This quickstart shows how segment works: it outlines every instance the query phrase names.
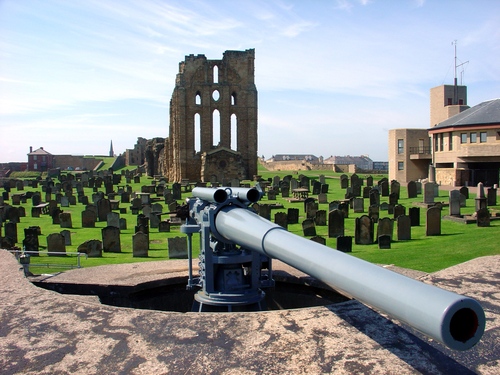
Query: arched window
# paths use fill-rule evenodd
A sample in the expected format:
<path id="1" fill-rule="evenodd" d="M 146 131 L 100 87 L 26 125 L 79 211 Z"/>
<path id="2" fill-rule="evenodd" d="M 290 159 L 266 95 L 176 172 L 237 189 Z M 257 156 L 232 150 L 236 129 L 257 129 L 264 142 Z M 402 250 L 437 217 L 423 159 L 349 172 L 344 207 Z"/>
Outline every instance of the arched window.
<path id="1" fill-rule="evenodd" d="M 213 83 L 219 83 L 218 76 L 219 72 L 218 71 L 218 66 L 216 65 L 214 65 L 213 70 Z"/>
<path id="2" fill-rule="evenodd" d="M 233 150 L 237 151 L 237 116 L 234 114 L 232 114 L 231 117 L 231 140 L 231 144 L 230 148 Z"/>
<path id="3" fill-rule="evenodd" d="M 196 105 L 200 105 L 202 104 L 201 101 L 201 95 L 199 91 L 196 94 L 195 99 L 195 103 Z"/>
<path id="4" fill-rule="evenodd" d="M 218 90 L 214 90 L 212 93 L 212 97 L 214 101 L 218 101 L 220 97 L 220 94 Z"/>
<path id="5" fill-rule="evenodd" d="M 220 143 L 220 139 L 221 129 L 220 114 L 218 110 L 217 109 L 213 111 L 212 124 L 213 141 L 212 145 L 217 147 Z"/>
<path id="6" fill-rule="evenodd" d="M 195 153 L 201 151 L 201 118 L 199 113 L 194 114 L 194 145 Z"/>
<path id="7" fill-rule="evenodd" d="M 237 96 L 236 92 L 233 92 L 231 95 L 231 105 L 233 106 L 237 105 Z"/>

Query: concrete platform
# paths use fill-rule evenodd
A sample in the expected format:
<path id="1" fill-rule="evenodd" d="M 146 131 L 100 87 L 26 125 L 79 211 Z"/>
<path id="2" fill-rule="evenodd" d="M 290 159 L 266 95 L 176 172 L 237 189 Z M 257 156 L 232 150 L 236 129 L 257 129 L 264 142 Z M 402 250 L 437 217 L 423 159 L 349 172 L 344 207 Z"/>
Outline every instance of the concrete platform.
<path id="1" fill-rule="evenodd" d="M 447 289 L 476 298 L 486 311 L 486 331 L 481 342 L 469 351 L 463 352 L 452 351 L 354 301 L 320 307 L 252 313 L 179 313 L 114 307 L 100 304 L 96 297 L 65 295 L 37 287 L 25 278 L 15 258 L 8 251 L 0 250 L 0 368 L 2 374 L 264 374 L 318 374 L 325 373 L 348 374 L 474 374 L 498 374 L 500 367 L 500 288 L 500 256 L 479 258 L 433 274 L 427 274 L 396 269 L 411 276 Z M 140 285 L 185 276 L 187 265 L 182 260 L 97 267 L 70 271 L 57 275 L 58 283 L 90 282 L 101 287 Z M 298 272 L 284 267 L 281 272 Z M 308 277 L 299 273 L 292 277 Z"/>

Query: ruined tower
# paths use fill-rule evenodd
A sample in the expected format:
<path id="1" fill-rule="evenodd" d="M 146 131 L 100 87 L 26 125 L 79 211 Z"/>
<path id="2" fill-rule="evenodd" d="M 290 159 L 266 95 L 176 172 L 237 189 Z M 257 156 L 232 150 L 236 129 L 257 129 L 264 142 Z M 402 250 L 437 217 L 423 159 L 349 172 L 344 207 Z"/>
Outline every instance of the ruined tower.
<path id="1" fill-rule="evenodd" d="M 243 179 L 252 178 L 257 172 L 257 92 L 254 80 L 254 66 L 255 52 L 253 48 L 245 51 L 225 51 L 222 60 L 209 60 L 203 55 L 190 55 L 185 57 L 185 61 L 179 63 L 179 72 L 176 77 L 176 83 L 170 103 L 170 121 L 169 136 L 165 141 L 163 171 L 170 181 L 180 181 L 185 178 L 194 181 L 223 181 L 235 178 Z"/>

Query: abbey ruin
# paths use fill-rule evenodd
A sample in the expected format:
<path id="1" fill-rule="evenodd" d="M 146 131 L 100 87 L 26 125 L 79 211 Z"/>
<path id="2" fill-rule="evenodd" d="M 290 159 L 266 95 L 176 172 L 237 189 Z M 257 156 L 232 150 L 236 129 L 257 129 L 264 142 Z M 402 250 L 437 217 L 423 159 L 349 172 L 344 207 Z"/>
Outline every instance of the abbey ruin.
<path id="1" fill-rule="evenodd" d="M 170 103 L 170 122 L 168 138 L 155 138 L 147 142 L 144 154 L 148 175 L 165 175 L 169 181 L 179 181 L 184 180 L 208 182 L 213 181 L 222 182 L 233 178 L 250 179 L 257 173 L 257 92 L 254 80 L 254 66 L 255 52 L 253 48 L 245 51 L 226 51 L 221 60 L 209 60 L 203 55 L 190 55 L 185 57 L 185 61 L 179 63 L 179 72 L 176 77 L 176 82 Z"/>

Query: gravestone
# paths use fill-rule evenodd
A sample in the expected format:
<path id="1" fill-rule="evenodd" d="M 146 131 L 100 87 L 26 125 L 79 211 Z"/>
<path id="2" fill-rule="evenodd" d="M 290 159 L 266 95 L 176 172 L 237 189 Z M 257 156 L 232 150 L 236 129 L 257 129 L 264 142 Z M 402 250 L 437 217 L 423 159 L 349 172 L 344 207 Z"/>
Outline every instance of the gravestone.
<path id="1" fill-rule="evenodd" d="M 184 236 L 180 237 L 178 237 L 168 238 L 168 245 L 169 259 L 187 259 L 188 257 L 187 242 L 187 238 Z"/>
<path id="2" fill-rule="evenodd" d="M 389 205 L 393 205 L 394 206 L 398 204 L 398 199 L 399 201 L 398 195 L 395 193 L 390 193 L 389 196 Z"/>
<path id="3" fill-rule="evenodd" d="M 10 221 L 10 222 L 5 223 L 5 237 L 11 239 L 14 244 L 18 242 L 17 225 L 17 223 L 15 222 Z"/>
<path id="4" fill-rule="evenodd" d="M 460 210 L 461 207 L 460 202 L 460 196 L 461 194 L 459 190 L 452 190 L 450 191 L 449 192 L 449 216 L 459 216 L 461 215 Z"/>
<path id="5" fill-rule="evenodd" d="M 149 243 L 149 237 L 148 235 L 141 232 L 139 232 L 132 235 L 132 237 L 133 257 L 148 257 Z"/>
<path id="6" fill-rule="evenodd" d="M 310 240 L 326 246 L 326 239 L 323 237 L 319 236 L 315 236 L 310 239 Z"/>
<path id="7" fill-rule="evenodd" d="M 409 199 L 418 197 L 417 196 L 417 186 L 415 181 L 409 181 L 407 184 L 407 191 L 408 197 Z"/>
<path id="8" fill-rule="evenodd" d="M 60 227 L 63 228 L 72 228 L 72 222 L 71 215 L 72 214 L 63 212 L 59 214 L 59 219 Z"/>
<path id="9" fill-rule="evenodd" d="M 364 199 L 362 198 L 354 198 L 353 201 L 353 209 L 354 213 L 363 213 L 364 211 Z"/>
<path id="10" fill-rule="evenodd" d="M 123 192 L 120 197 L 121 204 L 122 203 L 130 203 L 130 194 L 127 192 Z"/>
<path id="11" fill-rule="evenodd" d="M 35 193 L 35 195 L 34 193 L 31 199 L 32 199 L 32 206 L 36 206 L 40 204 L 41 204 L 41 195 L 39 193 Z"/>
<path id="12" fill-rule="evenodd" d="M 49 256 L 60 255 L 65 255 L 66 251 L 65 240 L 63 235 L 59 233 L 52 233 L 47 236 L 47 250 L 49 253 Z M 51 253 L 60 253 L 58 254 L 50 254 Z"/>
<path id="13" fill-rule="evenodd" d="M 364 198 L 368 198 L 369 200 L 370 196 L 370 192 L 372 188 L 371 186 L 365 186 L 363 187 L 362 196 Z"/>
<path id="14" fill-rule="evenodd" d="M 344 174 L 340 176 L 340 185 L 341 189 L 347 189 L 349 185 L 349 179 L 347 175 Z"/>
<path id="15" fill-rule="evenodd" d="M 462 195 L 464 195 L 466 199 L 469 199 L 469 190 L 467 186 L 464 186 L 459 189 L 459 190 Z"/>
<path id="16" fill-rule="evenodd" d="M 396 199 L 397 201 L 400 197 L 400 184 L 398 181 L 394 180 L 392 180 L 390 184 L 390 194 L 392 194 L 396 195 Z"/>
<path id="17" fill-rule="evenodd" d="M 259 211 L 258 209 L 259 216 L 260 216 L 268 220 L 270 220 L 271 210 L 271 206 L 267 204 L 260 204 L 259 207 Z"/>
<path id="18" fill-rule="evenodd" d="M 151 213 L 150 216 L 150 227 L 153 228 L 158 228 L 161 220 L 161 216 L 154 213 Z"/>
<path id="19" fill-rule="evenodd" d="M 476 212 L 476 222 L 478 227 L 486 227 L 490 226 L 490 213 L 488 209 L 486 208 L 482 208 Z"/>
<path id="20" fill-rule="evenodd" d="M 95 223 L 97 219 L 97 216 L 94 210 L 88 209 L 84 209 L 81 214 L 82 226 L 84 228 L 93 228 L 95 227 Z"/>
<path id="21" fill-rule="evenodd" d="M 370 206 L 377 205 L 375 206 L 380 206 L 380 192 L 378 189 L 374 188 L 373 187 L 370 191 L 369 196 L 370 202 Z"/>
<path id="22" fill-rule="evenodd" d="M 119 228 L 122 232 L 122 230 L 127 230 L 127 220 L 124 218 L 120 218 L 119 221 Z"/>
<path id="23" fill-rule="evenodd" d="M 316 236 L 316 231 L 314 221 L 315 220 L 307 218 L 309 219 L 306 219 L 302 222 L 303 236 L 307 237 L 311 237 Z"/>
<path id="24" fill-rule="evenodd" d="M 306 217 L 312 219 L 314 218 L 319 208 L 318 203 L 314 201 L 309 201 L 306 206 Z"/>
<path id="25" fill-rule="evenodd" d="M 379 249 L 390 249 L 391 247 L 391 236 L 387 235 L 388 234 L 384 234 L 379 236 L 378 237 L 378 245 Z"/>
<path id="26" fill-rule="evenodd" d="M 287 213 L 287 223 L 290 224 L 298 224 L 299 222 L 299 209 L 295 208 L 288 208 Z"/>
<path id="27" fill-rule="evenodd" d="M 69 197 L 65 196 L 62 196 L 61 199 L 61 206 L 64 207 L 69 207 Z"/>
<path id="28" fill-rule="evenodd" d="M 171 222 L 163 220 L 165 221 L 161 221 L 158 226 L 158 231 L 161 232 L 170 232 L 170 223 Z"/>
<path id="29" fill-rule="evenodd" d="M 374 226 L 373 222 L 370 217 L 366 215 L 363 215 L 355 219 L 355 244 L 373 244 Z"/>
<path id="30" fill-rule="evenodd" d="M 479 182 L 477 186 L 477 191 L 475 201 L 475 208 L 476 212 L 483 208 L 487 208 L 487 197 L 485 196 L 483 183 Z"/>
<path id="31" fill-rule="evenodd" d="M 174 200 L 178 200 L 182 199 L 181 188 L 181 184 L 177 182 L 172 185 L 172 197 Z"/>
<path id="32" fill-rule="evenodd" d="M 68 230 L 64 230 L 59 233 L 64 237 L 65 243 L 66 246 L 70 246 L 72 245 L 71 238 L 71 232 Z"/>
<path id="33" fill-rule="evenodd" d="M 345 228 L 344 219 L 345 221 L 343 213 L 340 210 L 336 209 L 329 212 L 328 221 L 328 237 L 332 238 L 333 237 L 345 236 L 344 235 Z"/>
<path id="34" fill-rule="evenodd" d="M 103 251 L 106 252 L 117 253 L 121 252 L 120 229 L 116 227 L 107 226 L 107 227 L 102 228 L 101 232 L 102 236 Z"/>
<path id="35" fill-rule="evenodd" d="M 497 189 L 495 188 L 488 188 L 487 191 L 487 205 L 490 206 L 496 206 L 497 204 Z"/>
<path id="36" fill-rule="evenodd" d="M 92 239 L 93 240 L 88 240 L 78 246 L 77 251 L 81 253 L 86 253 L 88 257 L 93 258 L 98 257 L 102 257 L 102 247 L 103 249 L 102 243 L 100 240 Z"/>
<path id="37" fill-rule="evenodd" d="M 270 200 L 276 200 L 276 191 L 273 189 L 269 190 L 268 189 L 267 195 L 267 199 Z"/>
<path id="38" fill-rule="evenodd" d="M 30 253 L 30 256 L 37 256 L 39 251 L 39 242 L 38 238 L 39 232 L 40 227 L 29 227 L 24 229 L 25 239 L 24 237 L 23 244 L 24 250 L 28 252 L 33 252 L 35 253 Z"/>
<path id="39" fill-rule="evenodd" d="M 412 226 L 420 226 L 420 207 L 410 207 L 409 210 L 409 214 L 411 225 Z"/>
<path id="40" fill-rule="evenodd" d="M 397 204 L 399 205 L 395 205 L 393 211 L 393 215 L 394 219 L 395 219 L 401 215 L 406 215 L 406 210 L 405 206 L 401 205 Z"/>
<path id="41" fill-rule="evenodd" d="M 432 204 L 434 203 L 435 193 L 435 186 L 436 184 L 432 182 L 427 182 L 423 184 L 423 203 L 426 204 Z"/>
<path id="42" fill-rule="evenodd" d="M 374 223 L 378 223 L 379 217 L 379 211 L 380 209 L 378 205 L 371 205 L 369 208 L 368 215 L 372 220 Z"/>
<path id="43" fill-rule="evenodd" d="M 366 184 L 368 187 L 372 187 L 373 185 L 373 178 L 370 174 L 370 176 L 367 176 L 366 180 Z"/>
<path id="44" fill-rule="evenodd" d="M 382 178 L 378 183 L 380 189 L 381 195 L 385 197 L 388 196 L 389 196 L 389 183 L 387 179 L 388 178 Z"/>
<path id="45" fill-rule="evenodd" d="M 100 222 L 104 222 L 107 220 L 107 216 L 110 211 L 111 213 L 111 204 L 110 200 L 104 198 L 97 201 L 97 215 L 98 219 Z"/>
<path id="46" fill-rule="evenodd" d="M 435 207 L 430 207 L 426 212 L 426 236 L 440 235 L 441 233 L 441 208 L 437 206 L 433 206 Z"/>
<path id="47" fill-rule="evenodd" d="M 276 212 L 274 216 L 274 222 L 282 227 L 286 229 L 288 229 L 288 224 L 287 217 L 288 217 L 287 213 L 283 212 Z"/>
<path id="48" fill-rule="evenodd" d="M 377 230 L 377 238 L 381 238 L 379 236 L 386 235 L 390 236 L 391 241 L 393 237 L 393 234 L 394 220 L 390 218 L 386 217 L 382 218 L 380 218 L 378 223 Z"/>
<path id="49" fill-rule="evenodd" d="M 320 204 L 324 204 L 328 203 L 327 196 L 328 195 L 324 193 L 320 193 L 319 195 L 318 193 L 318 203 Z"/>
<path id="50" fill-rule="evenodd" d="M 343 252 L 352 252 L 352 236 L 337 236 L 336 249 Z"/>
<path id="51" fill-rule="evenodd" d="M 402 241 L 411 240 L 411 220 L 409 216 L 405 215 L 401 215 L 396 218 L 397 226 L 397 239 L 398 241 Z"/>
<path id="52" fill-rule="evenodd" d="M 348 218 L 349 216 L 349 204 L 345 202 L 342 202 L 338 205 L 338 209 L 344 214 L 344 218 Z"/>
<path id="53" fill-rule="evenodd" d="M 324 194 L 328 194 L 329 188 L 329 184 L 323 183 L 321 185 L 321 193 Z"/>
<path id="54" fill-rule="evenodd" d="M 317 195 L 321 193 L 321 183 L 318 181 L 314 181 L 313 184 L 312 193 L 313 195 Z"/>
<path id="55" fill-rule="evenodd" d="M 52 223 L 52 224 L 56 224 L 59 225 L 60 223 L 60 215 L 63 211 L 58 207 L 57 207 L 51 211 Z"/>
<path id="56" fill-rule="evenodd" d="M 282 198 L 288 198 L 290 195 L 290 188 L 288 186 L 285 186 L 281 187 L 281 194 Z"/>
<path id="57" fill-rule="evenodd" d="M 107 226 L 116 227 L 116 228 L 120 228 L 120 215 L 117 213 L 113 212 L 109 212 L 107 216 Z"/>
<path id="58" fill-rule="evenodd" d="M 314 221 L 316 226 L 326 226 L 327 221 L 326 218 L 326 210 L 317 210 L 315 214 Z"/>

